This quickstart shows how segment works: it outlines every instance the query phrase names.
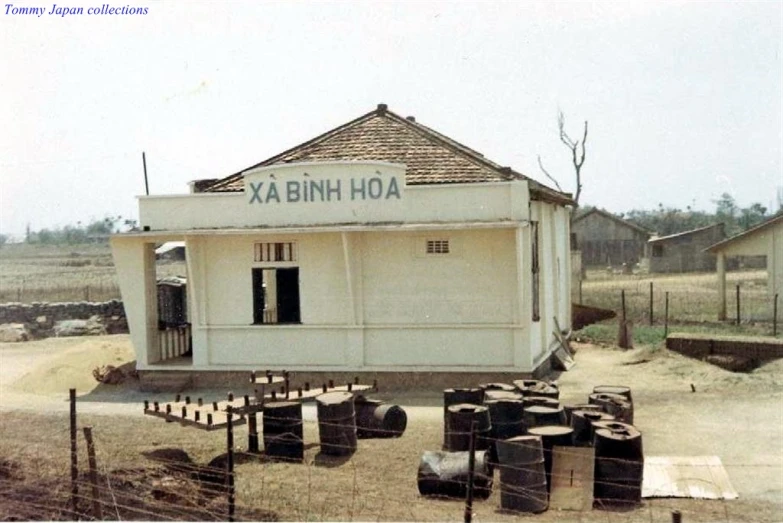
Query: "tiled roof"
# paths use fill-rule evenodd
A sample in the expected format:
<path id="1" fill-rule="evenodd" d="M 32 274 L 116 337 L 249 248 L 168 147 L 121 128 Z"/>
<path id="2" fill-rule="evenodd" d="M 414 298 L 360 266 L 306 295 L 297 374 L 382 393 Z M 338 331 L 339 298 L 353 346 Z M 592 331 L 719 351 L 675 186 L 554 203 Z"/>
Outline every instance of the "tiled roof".
<path id="1" fill-rule="evenodd" d="M 707 231 L 714 228 L 723 228 L 725 224 L 721 223 L 714 224 L 686 231 L 672 234 L 666 236 L 658 237 L 654 237 L 649 240 L 648 239 L 648 243 L 653 243 L 670 240 L 676 238 L 696 234 Z"/>
<path id="2" fill-rule="evenodd" d="M 735 242 L 737 240 L 753 235 L 766 228 L 779 223 L 783 223 L 783 211 L 779 211 L 779 212 L 763 222 L 753 227 L 730 238 L 721 241 L 705 249 L 705 251 L 713 252 L 717 252 L 728 245 Z"/>
<path id="3" fill-rule="evenodd" d="M 243 173 L 253 168 L 284 163 L 351 160 L 382 161 L 406 164 L 406 181 L 407 185 L 496 182 L 518 179 L 530 180 L 531 198 L 551 201 L 562 204 L 573 204 L 570 196 L 547 187 L 507 167 L 503 167 L 486 159 L 479 153 L 423 125 L 390 112 L 381 104 L 377 109 L 311 140 L 220 180 L 207 188 L 205 192 L 232 192 L 244 190 Z"/>

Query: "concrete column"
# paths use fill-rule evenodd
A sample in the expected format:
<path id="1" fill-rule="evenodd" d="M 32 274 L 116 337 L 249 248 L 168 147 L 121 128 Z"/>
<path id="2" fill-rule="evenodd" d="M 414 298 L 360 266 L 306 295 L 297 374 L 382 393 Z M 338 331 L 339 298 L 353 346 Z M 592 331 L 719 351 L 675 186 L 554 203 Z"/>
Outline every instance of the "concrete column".
<path id="1" fill-rule="evenodd" d="M 154 363 L 161 360 L 158 326 L 158 311 L 157 288 L 156 272 L 155 243 L 143 243 L 143 250 L 144 302 L 146 334 L 147 348 L 146 346 L 147 363 Z"/>
<path id="2" fill-rule="evenodd" d="M 346 277 L 346 291 L 350 306 L 349 323 L 356 326 L 363 324 L 363 308 L 357 303 L 363 301 L 363 289 L 360 282 L 362 276 L 361 269 L 361 262 L 356 262 L 357 258 L 361 257 L 360 249 L 356 244 L 354 233 L 341 232 L 341 237 Z M 347 331 L 346 350 L 345 359 L 349 368 L 361 368 L 364 364 L 364 334 L 363 329 L 358 328 Z"/>
<path id="3" fill-rule="evenodd" d="M 717 267 L 718 291 L 719 295 L 718 298 L 719 302 L 718 319 L 721 321 L 726 320 L 727 314 L 726 289 L 725 255 L 722 251 L 717 254 Z"/>
<path id="4" fill-rule="evenodd" d="M 190 237 L 186 239 L 186 260 L 187 268 L 189 320 L 191 324 L 191 329 L 193 364 L 204 366 L 209 365 L 209 356 L 205 314 L 205 309 L 206 294 L 204 274 L 204 243 L 201 238 Z"/>
<path id="5" fill-rule="evenodd" d="M 532 356 L 530 346 L 531 303 L 530 243 L 530 228 L 528 222 L 515 229 L 516 269 L 517 281 L 514 324 L 518 326 L 514 328 L 513 337 L 514 350 L 513 359 L 513 365 L 515 369 L 524 372 L 532 371 Z"/>

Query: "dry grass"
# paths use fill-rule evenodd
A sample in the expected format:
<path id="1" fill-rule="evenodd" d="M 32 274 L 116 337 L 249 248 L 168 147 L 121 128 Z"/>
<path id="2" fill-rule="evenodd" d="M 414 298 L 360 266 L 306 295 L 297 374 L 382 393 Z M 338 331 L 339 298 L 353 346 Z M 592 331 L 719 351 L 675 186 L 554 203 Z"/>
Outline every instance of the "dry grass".
<path id="1" fill-rule="evenodd" d="M 0 247 L 0 302 L 46 302 L 90 301 L 98 302 L 121 298 L 110 248 L 107 244 L 67 245 L 62 246 L 42 245 L 11 244 Z M 161 262 L 157 264 L 158 276 L 185 275 L 186 270 L 184 262 Z"/>
<path id="2" fill-rule="evenodd" d="M 621 307 L 621 290 L 625 290 L 626 306 L 629 318 L 643 322 L 649 320 L 650 281 L 653 282 L 653 314 L 656 323 L 662 323 L 665 309 L 665 292 L 669 293 L 669 319 L 684 322 L 716 322 L 718 311 L 717 277 L 715 273 L 625 275 L 611 274 L 604 271 L 588 271 L 587 277 L 582 286 L 582 300 L 585 304 L 619 311 Z M 762 270 L 731 272 L 727 274 L 727 311 L 730 318 L 736 317 L 735 285 L 740 285 L 741 321 L 768 321 L 771 313 L 771 301 L 767 289 L 767 272 Z"/>

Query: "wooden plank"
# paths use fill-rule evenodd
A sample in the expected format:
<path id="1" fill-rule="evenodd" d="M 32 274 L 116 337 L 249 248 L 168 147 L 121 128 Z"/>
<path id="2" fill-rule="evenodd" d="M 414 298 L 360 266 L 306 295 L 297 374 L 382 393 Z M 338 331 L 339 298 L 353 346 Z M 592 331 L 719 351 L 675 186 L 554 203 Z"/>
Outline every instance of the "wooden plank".
<path id="1" fill-rule="evenodd" d="M 550 509 L 577 511 L 588 511 L 592 509 L 593 501 L 594 469 L 594 462 L 595 458 L 594 449 L 590 447 L 568 447 L 554 446 L 553 451 L 550 502 Z"/>
<path id="2" fill-rule="evenodd" d="M 682 498 L 705 499 L 738 499 L 738 494 L 732 485 L 719 457 L 715 456 L 649 456 L 645 458 L 642 498 Z"/>

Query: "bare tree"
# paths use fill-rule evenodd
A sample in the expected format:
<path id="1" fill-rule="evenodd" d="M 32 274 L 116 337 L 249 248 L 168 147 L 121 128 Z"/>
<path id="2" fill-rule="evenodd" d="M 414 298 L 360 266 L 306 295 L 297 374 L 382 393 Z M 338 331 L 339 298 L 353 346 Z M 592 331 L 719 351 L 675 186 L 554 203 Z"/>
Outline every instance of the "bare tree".
<path id="1" fill-rule="evenodd" d="M 584 132 L 581 140 L 573 140 L 568 134 L 565 129 L 565 118 L 562 111 L 558 111 L 558 124 L 560 141 L 571 151 L 572 161 L 575 171 L 575 183 L 576 187 L 573 198 L 578 206 L 582 188 L 581 170 L 585 160 L 586 154 L 586 150 L 585 146 L 588 133 L 588 121 L 584 121 Z M 538 157 L 539 167 L 548 179 L 552 181 L 558 189 L 562 192 L 562 188 L 558 182 L 545 168 L 539 155 Z"/>

